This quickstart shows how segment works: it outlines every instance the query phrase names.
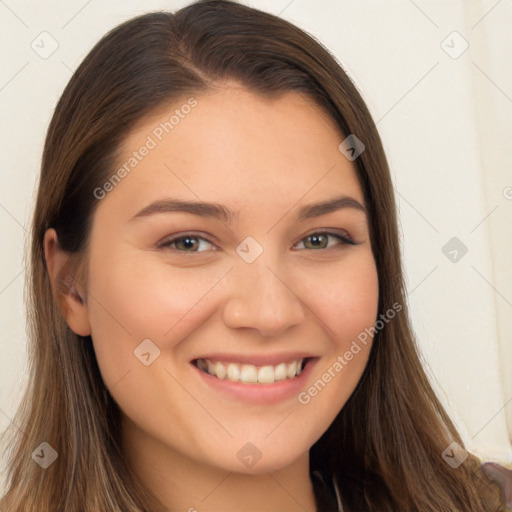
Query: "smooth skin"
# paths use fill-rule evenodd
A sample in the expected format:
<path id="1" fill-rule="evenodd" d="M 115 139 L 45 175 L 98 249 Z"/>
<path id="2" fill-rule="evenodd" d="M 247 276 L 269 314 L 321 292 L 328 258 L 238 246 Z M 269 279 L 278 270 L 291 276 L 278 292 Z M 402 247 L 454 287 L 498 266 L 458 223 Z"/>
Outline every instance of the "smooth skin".
<path id="1" fill-rule="evenodd" d="M 247 403 L 208 386 L 190 361 L 212 351 L 239 355 L 305 352 L 318 358 L 303 390 L 317 382 L 364 329 L 375 325 L 378 303 L 378 278 L 365 211 L 347 207 L 319 216 L 298 220 L 300 207 L 346 195 L 365 205 L 353 164 L 337 149 L 344 137 L 323 110 L 298 93 L 287 93 L 269 100 L 233 82 L 225 82 L 207 93 L 195 96 L 198 103 L 99 203 L 94 216 L 88 258 L 88 270 L 74 290 L 60 296 L 60 305 L 68 326 L 77 334 L 91 336 L 103 380 L 123 413 L 122 445 L 128 463 L 170 511 L 315 511 L 315 502 L 309 474 L 309 449 L 323 434 L 355 389 L 368 359 L 371 341 L 305 406 L 295 396 L 270 404 Z M 155 201 L 168 198 L 220 203 L 236 213 L 231 222 L 182 212 L 166 212 L 133 218 L 139 211 Z M 122 166 L 161 122 L 187 101 L 187 97 L 145 118 L 126 138 L 118 164 Z M 69 255 L 60 250 L 54 229 L 45 234 L 45 252 L 52 283 L 65 274 Z M 250 235 L 264 250 L 252 263 L 247 263 L 235 249 Z M 134 350 L 147 338 L 160 350 L 160 355 L 147 367 L 134 354 Z M 261 459 L 249 468 L 236 454 L 250 441 L 260 451 Z M 192 232 L 190 241 L 175 240 L 163 248 L 158 243 Z M 336 234 L 351 238 L 355 245 L 338 240 Z M 318 238 L 310 235 L 327 231 L 332 234 Z"/>

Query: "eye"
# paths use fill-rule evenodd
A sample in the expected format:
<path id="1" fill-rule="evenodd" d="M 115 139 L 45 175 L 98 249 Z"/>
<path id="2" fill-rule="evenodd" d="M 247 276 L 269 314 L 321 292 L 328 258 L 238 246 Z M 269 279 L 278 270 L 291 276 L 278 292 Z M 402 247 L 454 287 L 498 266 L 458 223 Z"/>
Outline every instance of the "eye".
<path id="1" fill-rule="evenodd" d="M 204 238 L 198 235 L 191 233 L 186 234 L 162 240 L 158 245 L 159 248 L 169 248 L 177 250 L 179 252 L 204 252 L 204 250 L 199 250 L 200 246 L 204 248 L 208 244 L 213 246 L 213 244 Z M 201 245 L 201 241 L 206 243 L 202 244 Z"/>
<path id="2" fill-rule="evenodd" d="M 306 249 L 314 250 L 323 249 L 333 249 L 336 245 L 340 246 L 349 245 L 356 245 L 354 241 L 350 237 L 342 235 L 337 233 L 327 232 L 315 232 L 308 235 L 302 239 L 299 243 L 303 243 L 304 240 L 310 240 L 312 247 L 307 247 L 303 244 Z M 339 242 L 333 246 L 329 246 L 329 237 L 336 239 Z"/>

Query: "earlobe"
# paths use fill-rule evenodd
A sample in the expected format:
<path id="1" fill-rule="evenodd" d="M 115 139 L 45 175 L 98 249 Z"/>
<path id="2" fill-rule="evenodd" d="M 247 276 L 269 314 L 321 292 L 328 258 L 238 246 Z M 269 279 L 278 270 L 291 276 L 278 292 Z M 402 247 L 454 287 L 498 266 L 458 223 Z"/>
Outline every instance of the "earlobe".
<path id="1" fill-rule="evenodd" d="M 51 228 L 45 232 L 44 241 L 44 254 L 54 299 L 70 329 L 77 334 L 83 336 L 91 335 L 91 331 L 86 303 L 86 297 L 85 292 L 79 284 L 75 283 L 75 276 L 73 275 L 71 261 L 71 254 L 63 251 L 59 244 L 55 229 Z"/>

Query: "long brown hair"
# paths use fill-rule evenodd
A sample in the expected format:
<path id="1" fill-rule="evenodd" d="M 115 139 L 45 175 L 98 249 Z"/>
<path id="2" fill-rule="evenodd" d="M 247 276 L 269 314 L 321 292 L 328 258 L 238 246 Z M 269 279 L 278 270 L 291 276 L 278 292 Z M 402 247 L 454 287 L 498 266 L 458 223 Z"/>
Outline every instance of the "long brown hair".
<path id="1" fill-rule="evenodd" d="M 368 363 L 355 390 L 330 427 L 310 450 L 310 469 L 335 476 L 345 511 L 461 511 L 476 512 L 500 510 L 498 498 L 481 478 L 476 457 L 471 456 L 455 470 L 440 456 L 452 441 L 465 445 L 435 394 L 420 363 L 407 309 L 393 189 L 388 165 L 376 127 L 359 92 L 332 55 L 312 37 L 283 19 L 227 0 L 198 1 L 174 13 L 150 12 L 127 21 L 105 34 L 78 67 L 58 102 L 46 136 L 31 235 L 30 269 L 27 282 L 27 302 L 29 329 L 29 383 L 16 416 L 9 429 L 7 491 L 0 503 L 0 510 L 9 512 L 102 511 L 134 511 L 159 510 L 159 504 L 127 468 L 120 448 L 118 407 L 102 381 L 90 338 L 74 334 L 64 321 L 52 290 L 44 259 L 43 240 L 46 229 L 54 227 L 61 247 L 74 257 L 77 273 L 83 268 L 92 219 L 98 200 L 93 192 L 112 176 L 120 146 L 135 124 L 160 107 L 184 97 L 207 91 L 212 81 L 235 80 L 251 90 L 270 97 L 293 90 L 323 108 L 336 123 L 344 137 L 354 133 L 367 147 L 354 163 L 369 212 L 371 242 L 379 277 L 379 316 L 398 303 L 403 309 L 375 335 Z M 45 441 L 58 453 L 57 462 L 42 470 L 31 455 Z"/>

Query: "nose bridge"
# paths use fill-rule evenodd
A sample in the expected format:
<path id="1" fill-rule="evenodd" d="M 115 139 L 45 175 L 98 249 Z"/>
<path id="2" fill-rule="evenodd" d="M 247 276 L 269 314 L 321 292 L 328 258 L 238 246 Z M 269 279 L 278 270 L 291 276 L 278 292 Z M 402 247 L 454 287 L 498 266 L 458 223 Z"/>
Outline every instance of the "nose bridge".
<path id="1" fill-rule="evenodd" d="M 298 296 L 294 292 L 293 287 L 279 262 L 277 254 L 267 248 L 250 264 L 242 258 L 230 272 L 228 296 L 224 311 L 224 319 L 227 325 L 233 328 L 240 327 L 248 327 L 256 329 L 266 336 L 275 336 L 290 327 L 301 322 L 304 317 L 304 308 Z"/>

